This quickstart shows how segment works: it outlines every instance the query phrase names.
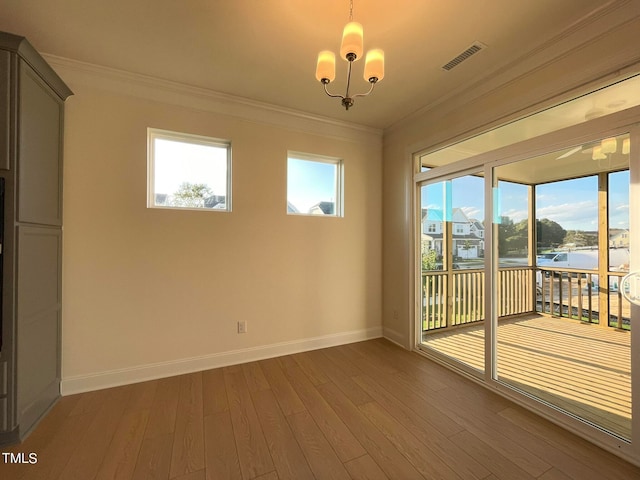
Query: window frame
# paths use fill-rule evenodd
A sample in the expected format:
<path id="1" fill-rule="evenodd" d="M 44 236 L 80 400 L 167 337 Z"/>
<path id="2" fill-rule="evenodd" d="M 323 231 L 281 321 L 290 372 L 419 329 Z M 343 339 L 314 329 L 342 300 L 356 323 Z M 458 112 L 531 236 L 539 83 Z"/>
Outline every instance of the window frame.
<path id="1" fill-rule="evenodd" d="M 147 208 L 170 210 L 204 211 L 223 212 L 232 212 L 232 149 L 230 140 L 187 133 L 178 132 L 148 127 L 147 130 Z M 226 179 L 225 208 L 190 207 L 157 205 L 155 202 L 155 139 L 160 139 L 188 144 L 222 148 L 226 149 Z"/>
<path id="2" fill-rule="evenodd" d="M 324 155 L 312 154 L 295 151 L 287 151 L 286 186 L 286 211 L 287 215 L 298 216 L 344 218 L 344 163 L 343 159 Z M 334 213 L 321 215 L 304 212 L 290 212 L 288 207 L 290 202 L 289 197 L 289 160 L 297 160 L 335 165 L 336 171 L 334 185 L 335 198 L 334 203 Z"/>

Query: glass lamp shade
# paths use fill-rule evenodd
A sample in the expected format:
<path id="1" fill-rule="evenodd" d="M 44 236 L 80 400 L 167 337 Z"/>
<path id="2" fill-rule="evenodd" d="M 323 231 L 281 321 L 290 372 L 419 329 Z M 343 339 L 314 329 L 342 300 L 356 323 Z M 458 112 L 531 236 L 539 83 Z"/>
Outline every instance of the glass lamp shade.
<path id="1" fill-rule="evenodd" d="M 623 140 L 622 149 L 622 154 L 627 155 L 630 153 L 630 140 L 631 139 L 627 138 Z"/>
<path id="2" fill-rule="evenodd" d="M 316 74 L 316 79 L 321 82 L 324 78 L 330 82 L 335 79 L 335 55 L 332 51 L 324 50 L 326 51 L 321 51 L 318 55 Z"/>
<path id="3" fill-rule="evenodd" d="M 607 158 L 605 154 L 603 153 L 602 148 L 601 146 L 595 146 L 594 148 L 593 146 L 592 159 L 595 160 L 602 160 Z"/>
<path id="4" fill-rule="evenodd" d="M 609 138 L 606 138 L 602 140 L 601 145 L 601 150 L 603 154 L 606 154 L 615 153 L 617 149 L 617 139 L 613 137 Z"/>
<path id="5" fill-rule="evenodd" d="M 373 49 L 368 51 L 366 55 L 366 60 L 364 72 L 364 78 L 366 81 L 370 81 L 375 78 L 375 81 L 381 81 L 384 77 L 384 54 L 383 50 L 379 49 Z"/>
<path id="6" fill-rule="evenodd" d="M 344 28 L 342 42 L 340 52 L 340 57 L 347 59 L 348 54 L 355 54 L 355 60 L 361 58 L 363 51 L 363 28 L 361 24 L 357 22 L 349 22 Z"/>

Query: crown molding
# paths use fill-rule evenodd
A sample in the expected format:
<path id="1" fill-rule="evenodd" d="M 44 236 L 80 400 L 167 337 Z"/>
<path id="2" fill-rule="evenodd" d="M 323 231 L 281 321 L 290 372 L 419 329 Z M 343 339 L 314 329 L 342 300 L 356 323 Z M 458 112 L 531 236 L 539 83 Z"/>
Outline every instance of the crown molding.
<path id="1" fill-rule="evenodd" d="M 58 74 L 73 88 L 77 95 L 81 95 L 83 86 L 178 106 L 232 117 L 246 121 L 283 128 L 294 131 L 356 142 L 376 142 L 382 146 L 382 130 L 366 126 L 344 122 L 246 98 L 227 94 L 146 75 L 134 73 L 45 53 L 41 54 Z"/>

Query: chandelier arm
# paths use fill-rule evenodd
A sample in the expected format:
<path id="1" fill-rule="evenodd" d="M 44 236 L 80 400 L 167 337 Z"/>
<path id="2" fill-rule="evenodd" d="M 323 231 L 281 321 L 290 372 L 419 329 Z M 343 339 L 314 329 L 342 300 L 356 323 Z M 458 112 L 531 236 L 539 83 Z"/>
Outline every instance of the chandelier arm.
<path id="1" fill-rule="evenodd" d="M 371 82 L 370 90 L 365 93 L 363 93 L 351 95 L 351 98 L 361 97 L 369 95 L 373 90 L 375 85 L 375 82 Z"/>
<path id="2" fill-rule="evenodd" d="M 324 83 L 323 81 L 323 85 L 325 93 L 330 97 L 337 98 L 341 98 L 341 99 L 345 98 L 344 96 L 337 94 L 332 94 L 328 91 L 327 86 L 327 84 L 330 82 Z"/>

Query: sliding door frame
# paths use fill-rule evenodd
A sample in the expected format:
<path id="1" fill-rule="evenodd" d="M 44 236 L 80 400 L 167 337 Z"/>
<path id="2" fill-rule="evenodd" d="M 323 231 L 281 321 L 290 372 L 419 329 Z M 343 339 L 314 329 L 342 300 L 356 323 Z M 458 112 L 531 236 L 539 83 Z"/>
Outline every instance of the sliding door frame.
<path id="1" fill-rule="evenodd" d="M 630 175 L 629 201 L 631 210 L 634 205 L 640 205 L 640 106 L 638 106 L 556 131 L 449 164 L 414 174 L 414 189 L 413 216 L 414 220 L 413 251 L 414 268 L 410 269 L 414 276 L 411 280 L 414 310 L 412 330 L 414 334 L 414 349 L 436 361 L 465 375 L 473 380 L 606 449 L 640 466 L 640 385 L 640 328 L 634 326 L 631 331 L 632 392 L 636 392 L 632 402 L 632 433 L 630 442 L 621 439 L 568 413 L 517 390 L 498 380 L 496 360 L 497 340 L 496 299 L 492 287 L 497 270 L 497 260 L 494 250 L 495 233 L 493 228 L 485 228 L 485 338 L 485 366 L 483 375 L 421 345 L 421 333 L 420 276 L 420 244 L 421 224 L 420 188 L 424 185 L 459 177 L 471 172 L 484 171 L 485 185 L 484 195 L 485 225 L 492 225 L 494 168 L 586 143 L 594 139 L 610 137 L 628 133 L 630 137 L 629 171 Z M 630 212 L 630 246 L 630 271 L 640 271 L 640 211 Z M 640 306 L 631 305 L 631 317 L 634 324 L 640 320 Z M 412 165 L 416 166 L 418 157 L 430 152 L 422 150 L 411 155 Z"/>

